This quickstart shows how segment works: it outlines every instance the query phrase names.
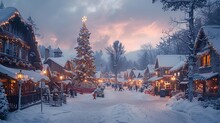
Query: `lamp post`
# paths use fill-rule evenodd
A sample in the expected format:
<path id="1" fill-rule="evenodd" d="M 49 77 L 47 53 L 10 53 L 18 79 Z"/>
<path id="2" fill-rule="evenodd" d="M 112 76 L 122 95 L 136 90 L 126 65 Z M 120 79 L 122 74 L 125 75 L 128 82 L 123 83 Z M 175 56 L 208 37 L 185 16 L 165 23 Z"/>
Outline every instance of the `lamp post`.
<path id="1" fill-rule="evenodd" d="M 45 79 L 41 79 L 40 82 L 41 91 L 40 89 L 41 95 L 41 114 L 43 111 L 43 98 L 42 100 L 43 96 L 42 90 L 43 86 L 43 83 L 41 82 L 45 81 Z M 47 71 L 45 69 L 43 72 L 43 75 L 46 75 L 47 73 Z"/>
<path id="2" fill-rule="evenodd" d="M 63 86 L 62 79 L 63 81 L 63 76 L 60 76 L 61 84 L 61 105 L 62 107 L 63 97 Z"/>
<path id="3" fill-rule="evenodd" d="M 24 76 L 21 70 L 19 71 L 21 72 L 17 73 L 18 84 L 19 88 L 19 95 L 18 106 L 18 110 L 20 110 L 21 106 L 21 92 L 22 80 L 24 77 Z"/>
<path id="4" fill-rule="evenodd" d="M 172 84 L 172 89 L 176 90 L 176 86 L 174 86 L 176 83 L 175 84 L 176 80 L 175 76 L 173 76 L 172 78 L 171 76 Z"/>

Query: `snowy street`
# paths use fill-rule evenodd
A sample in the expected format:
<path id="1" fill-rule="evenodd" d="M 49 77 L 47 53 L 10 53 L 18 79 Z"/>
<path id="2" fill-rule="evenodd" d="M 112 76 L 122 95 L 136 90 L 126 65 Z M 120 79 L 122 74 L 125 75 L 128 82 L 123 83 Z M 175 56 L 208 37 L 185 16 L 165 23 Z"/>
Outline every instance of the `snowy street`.
<path id="1" fill-rule="evenodd" d="M 126 90 L 122 92 L 116 91 L 108 87 L 105 91 L 105 98 L 98 98 L 94 101 L 91 94 L 85 95 L 79 95 L 75 98 L 68 98 L 68 102 L 61 107 L 51 107 L 48 105 L 43 105 L 43 114 L 41 114 L 40 109 L 40 105 L 33 106 L 24 110 L 23 110 L 18 113 L 10 113 L 8 121 L 3 121 L 3 123 L 18 123 L 18 121 L 27 123 L 89 123 L 87 122 L 94 123 L 178 123 L 183 123 L 194 122 L 189 120 L 189 116 L 183 113 L 173 111 L 167 108 L 166 105 L 168 98 L 163 98 L 150 96 L 143 93 L 133 91 L 131 92 Z"/>

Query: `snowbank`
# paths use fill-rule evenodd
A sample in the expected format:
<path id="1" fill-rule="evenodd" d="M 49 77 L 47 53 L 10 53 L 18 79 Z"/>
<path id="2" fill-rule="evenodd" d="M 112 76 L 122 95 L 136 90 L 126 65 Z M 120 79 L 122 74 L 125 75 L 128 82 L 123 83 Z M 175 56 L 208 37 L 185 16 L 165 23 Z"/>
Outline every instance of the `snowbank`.
<path id="1" fill-rule="evenodd" d="M 200 105 L 200 102 L 195 99 L 191 102 L 190 102 L 187 100 L 182 98 L 178 98 L 175 96 L 174 96 L 167 102 L 167 106 L 169 109 L 184 113 L 188 115 L 189 115 L 190 118 L 197 123 L 218 123 L 220 122 L 219 120 L 220 114 L 220 110 L 214 110 L 213 108 L 209 107 L 205 108 Z"/>

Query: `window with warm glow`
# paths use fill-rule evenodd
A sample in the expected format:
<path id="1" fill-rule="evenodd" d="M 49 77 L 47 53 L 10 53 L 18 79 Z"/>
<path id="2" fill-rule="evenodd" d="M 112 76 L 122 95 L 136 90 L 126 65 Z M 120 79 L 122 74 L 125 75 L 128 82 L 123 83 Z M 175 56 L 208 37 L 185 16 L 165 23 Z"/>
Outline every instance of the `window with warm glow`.
<path id="1" fill-rule="evenodd" d="M 165 75 L 169 74 L 169 71 L 167 70 L 165 70 Z"/>
<path id="2" fill-rule="evenodd" d="M 201 62 L 201 66 L 206 67 L 206 66 L 210 66 L 211 64 L 211 58 L 210 54 L 208 55 L 206 55 L 202 57 Z"/>
<path id="3" fill-rule="evenodd" d="M 200 81 L 196 81 L 195 85 L 196 85 L 195 91 L 201 93 L 203 92 L 203 83 Z"/>
<path id="4" fill-rule="evenodd" d="M 216 93 L 217 95 L 218 91 L 218 79 L 216 78 L 211 79 L 213 80 L 208 80 L 207 82 L 207 86 L 206 91 L 209 93 Z"/>
<path id="5" fill-rule="evenodd" d="M 211 56 L 209 55 L 207 55 L 207 60 L 206 58 L 207 62 L 207 66 L 210 66 L 211 64 Z"/>

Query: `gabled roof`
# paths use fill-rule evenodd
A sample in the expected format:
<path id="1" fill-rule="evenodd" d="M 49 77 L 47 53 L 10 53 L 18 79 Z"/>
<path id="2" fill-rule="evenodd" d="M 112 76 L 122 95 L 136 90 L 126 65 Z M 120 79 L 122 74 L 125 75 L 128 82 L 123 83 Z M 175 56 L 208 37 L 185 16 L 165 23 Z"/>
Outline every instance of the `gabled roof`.
<path id="1" fill-rule="evenodd" d="M 49 57 L 45 62 L 45 63 L 49 60 L 50 60 L 54 62 L 63 67 L 67 64 L 66 63 L 69 59 L 65 57 Z"/>
<path id="2" fill-rule="evenodd" d="M 101 71 L 96 71 L 95 77 L 97 78 L 101 78 Z"/>
<path id="3" fill-rule="evenodd" d="M 154 73 L 155 69 L 154 70 L 155 65 L 151 64 L 149 64 L 148 63 L 147 68 L 149 72 L 150 73 Z"/>
<path id="4" fill-rule="evenodd" d="M 166 67 L 172 67 L 179 63 L 180 61 L 184 61 L 186 58 L 186 56 L 184 55 L 158 55 L 156 61 L 155 68 Z"/>
<path id="5" fill-rule="evenodd" d="M 195 44 L 195 48 L 196 48 L 200 41 L 201 41 L 199 35 L 201 34 L 199 33 L 204 33 L 206 37 L 207 38 L 209 43 L 211 44 L 208 44 L 215 48 L 215 49 L 219 54 L 220 52 L 220 26 L 218 25 L 214 25 L 212 26 L 203 26 L 200 30 L 197 37 Z"/>
<path id="6" fill-rule="evenodd" d="M 59 49 L 61 48 L 54 49 L 54 52 L 58 52 L 61 53 L 63 52 Z"/>
<path id="7" fill-rule="evenodd" d="M 16 8 L 12 7 L 6 7 L 8 8 L 0 9 L 0 25 L 1 25 L 9 20 L 17 14 L 21 19 L 23 19 L 20 15 L 20 14 Z"/>
<path id="8" fill-rule="evenodd" d="M 136 77 L 138 77 L 139 73 L 142 77 L 144 73 L 144 70 L 133 70 L 134 73 Z"/>
<path id="9" fill-rule="evenodd" d="M 186 61 L 181 61 L 169 70 L 171 72 L 177 71 L 184 67 L 186 65 Z"/>

